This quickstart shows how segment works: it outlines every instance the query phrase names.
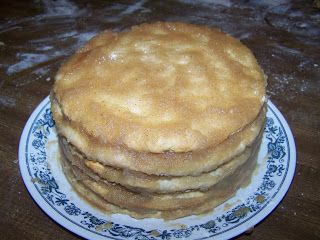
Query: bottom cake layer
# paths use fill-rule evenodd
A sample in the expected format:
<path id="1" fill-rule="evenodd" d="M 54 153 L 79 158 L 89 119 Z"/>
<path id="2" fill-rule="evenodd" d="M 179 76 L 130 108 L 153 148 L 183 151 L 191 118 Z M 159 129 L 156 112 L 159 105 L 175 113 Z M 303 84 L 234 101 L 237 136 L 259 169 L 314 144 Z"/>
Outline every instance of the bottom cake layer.
<path id="1" fill-rule="evenodd" d="M 118 213 L 127 214 L 135 218 L 144 218 L 151 217 L 167 219 L 174 219 L 187 216 L 200 214 L 208 212 L 234 195 L 239 188 L 249 182 L 256 164 L 256 150 L 249 160 L 231 176 L 226 178 L 207 191 L 203 193 L 205 197 L 195 198 L 190 200 L 187 196 L 195 196 L 190 192 L 182 193 L 179 195 L 171 194 L 160 194 L 153 199 L 147 194 L 131 192 L 130 190 L 118 192 L 114 190 L 116 184 L 107 184 L 103 181 L 92 178 L 70 163 L 66 158 L 62 157 L 61 160 L 65 174 L 71 184 L 81 197 L 86 200 L 94 206 L 99 208 L 107 213 Z M 165 204 L 157 204 L 157 197 L 170 200 Z M 179 202 L 185 202 L 189 202 L 183 206 L 178 206 Z M 176 204 L 167 206 L 171 202 Z M 117 195 L 117 193 L 123 193 Z"/>

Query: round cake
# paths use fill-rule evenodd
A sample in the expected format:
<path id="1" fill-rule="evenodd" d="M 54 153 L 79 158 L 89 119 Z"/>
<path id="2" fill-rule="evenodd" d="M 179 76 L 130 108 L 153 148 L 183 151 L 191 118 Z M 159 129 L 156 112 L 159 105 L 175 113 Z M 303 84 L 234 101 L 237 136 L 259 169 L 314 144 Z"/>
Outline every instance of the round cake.
<path id="1" fill-rule="evenodd" d="M 73 55 L 58 71 L 51 94 L 52 110 L 58 133 L 63 154 L 62 165 L 66 175 L 77 192 L 94 205 L 108 212 L 128 214 L 136 218 L 153 217 L 172 219 L 207 212 L 235 194 L 238 188 L 250 180 L 256 161 L 256 156 L 261 140 L 265 119 L 265 89 L 266 83 L 264 75 L 251 51 L 237 40 L 214 28 L 183 23 L 158 22 L 136 26 L 125 32 L 120 33 L 105 31 L 93 38 Z"/>

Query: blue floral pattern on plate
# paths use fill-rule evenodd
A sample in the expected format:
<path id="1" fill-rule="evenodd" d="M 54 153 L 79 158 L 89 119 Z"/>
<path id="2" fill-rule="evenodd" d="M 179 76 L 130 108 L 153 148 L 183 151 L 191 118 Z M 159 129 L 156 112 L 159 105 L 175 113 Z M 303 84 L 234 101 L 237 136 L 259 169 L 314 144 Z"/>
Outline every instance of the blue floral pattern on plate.
<path id="1" fill-rule="evenodd" d="M 108 239 L 133 239 L 137 240 L 178 239 L 198 239 L 200 235 L 205 238 L 217 236 L 234 229 L 253 219 L 274 200 L 281 189 L 284 194 L 289 186 L 283 187 L 284 182 L 288 176 L 288 171 L 290 166 L 289 185 L 293 176 L 292 169 L 292 165 L 295 165 L 295 156 L 290 156 L 290 147 L 294 149 L 294 146 L 290 145 L 287 133 L 288 131 L 279 119 L 274 109 L 268 103 L 268 109 L 267 120 L 264 132 L 264 139 L 263 144 L 267 149 L 267 154 L 265 168 L 261 170 L 263 173 L 257 188 L 238 204 L 233 204 L 231 208 L 219 214 L 212 214 L 212 217 L 204 222 L 199 221 L 199 223 L 185 225 L 182 227 L 169 227 L 165 229 L 154 229 L 150 230 L 133 225 L 131 226 L 110 220 L 107 216 L 105 218 L 97 217 L 94 213 L 81 209 L 74 200 L 70 199 L 68 193 L 62 191 L 58 184 L 47 160 L 47 151 L 46 147 L 50 135 L 56 138 L 54 129 L 55 125 L 52 116 L 49 99 L 47 97 L 41 109 L 36 110 L 36 116 L 32 119 L 30 127 L 26 130 L 25 149 L 19 150 L 24 152 L 24 163 L 19 163 L 22 169 L 25 165 L 33 186 L 47 204 L 69 221 L 75 224 L 85 230 Z"/>

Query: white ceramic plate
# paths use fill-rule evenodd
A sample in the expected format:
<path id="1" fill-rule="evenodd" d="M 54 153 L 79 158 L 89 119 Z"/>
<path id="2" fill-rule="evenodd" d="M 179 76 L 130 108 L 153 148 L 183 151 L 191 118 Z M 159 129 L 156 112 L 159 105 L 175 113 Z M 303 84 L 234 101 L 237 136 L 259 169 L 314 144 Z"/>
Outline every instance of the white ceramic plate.
<path id="1" fill-rule="evenodd" d="M 50 101 L 48 97 L 41 102 L 32 114 L 27 123 L 22 134 L 19 147 L 19 162 L 21 174 L 28 191 L 40 207 L 53 219 L 64 227 L 77 234 L 88 239 L 133 239 L 137 240 L 178 239 L 204 239 L 208 238 L 221 239 L 228 239 L 242 233 L 257 224 L 270 213 L 280 202 L 289 188 L 294 174 L 296 162 L 296 152 L 294 140 L 289 127 L 284 118 L 274 105 L 268 101 L 267 121 L 262 142 L 258 157 L 258 166 L 251 182 L 247 187 L 240 189 L 234 197 L 216 208 L 209 214 L 198 216 L 192 216 L 170 221 L 164 221 L 160 219 L 149 219 L 137 220 L 126 215 L 119 214 L 107 215 L 96 209 L 77 196 L 66 179 L 57 160 L 59 156 L 57 137 L 50 109 Z"/>

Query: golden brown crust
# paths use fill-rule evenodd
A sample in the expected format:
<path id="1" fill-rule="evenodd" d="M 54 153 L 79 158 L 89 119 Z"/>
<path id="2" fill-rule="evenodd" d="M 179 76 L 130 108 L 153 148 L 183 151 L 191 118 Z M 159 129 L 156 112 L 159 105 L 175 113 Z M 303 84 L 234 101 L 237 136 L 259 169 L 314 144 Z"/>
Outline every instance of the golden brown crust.
<path id="1" fill-rule="evenodd" d="M 265 108 L 263 108 L 256 119 L 242 130 L 232 135 L 226 140 L 216 147 L 198 151 L 183 153 L 174 153 L 170 152 L 158 153 L 150 153 L 133 151 L 121 146 L 117 146 L 106 144 L 102 144 L 91 139 L 79 129 L 71 124 L 71 122 L 64 118 L 58 103 L 52 94 L 51 98 L 53 115 L 56 122 L 58 134 L 64 137 L 81 152 L 85 154 L 87 158 L 95 160 L 105 165 L 109 165 L 118 168 L 141 172 L 148 174 L 172 176 L 197 175 L 214 170 L 214 169 L 238 155 L 248 146 L 254 142 L 263 127 L 265 119 Z"/>
<path id="2" fill-rule="evenodd" d="M 265 82 L 263 74 L 251 52 L 238 41 L 215 29 L 180 23 L 155 23 L 138 25 L 127 32 L 119 33 L 105 32 L 92 40 L 81 50 L 76 53 L 58 72 L 53 90 L 63 116 L 91 142 L 121 146 L 139 152 L 161 153 L 165 151 L 178 152 L 198 151 L 202 149 L 212 148 L 223 142 L 231 135 L 252 122 L 257 116 L 264 102 L 265 90 Z"/>

